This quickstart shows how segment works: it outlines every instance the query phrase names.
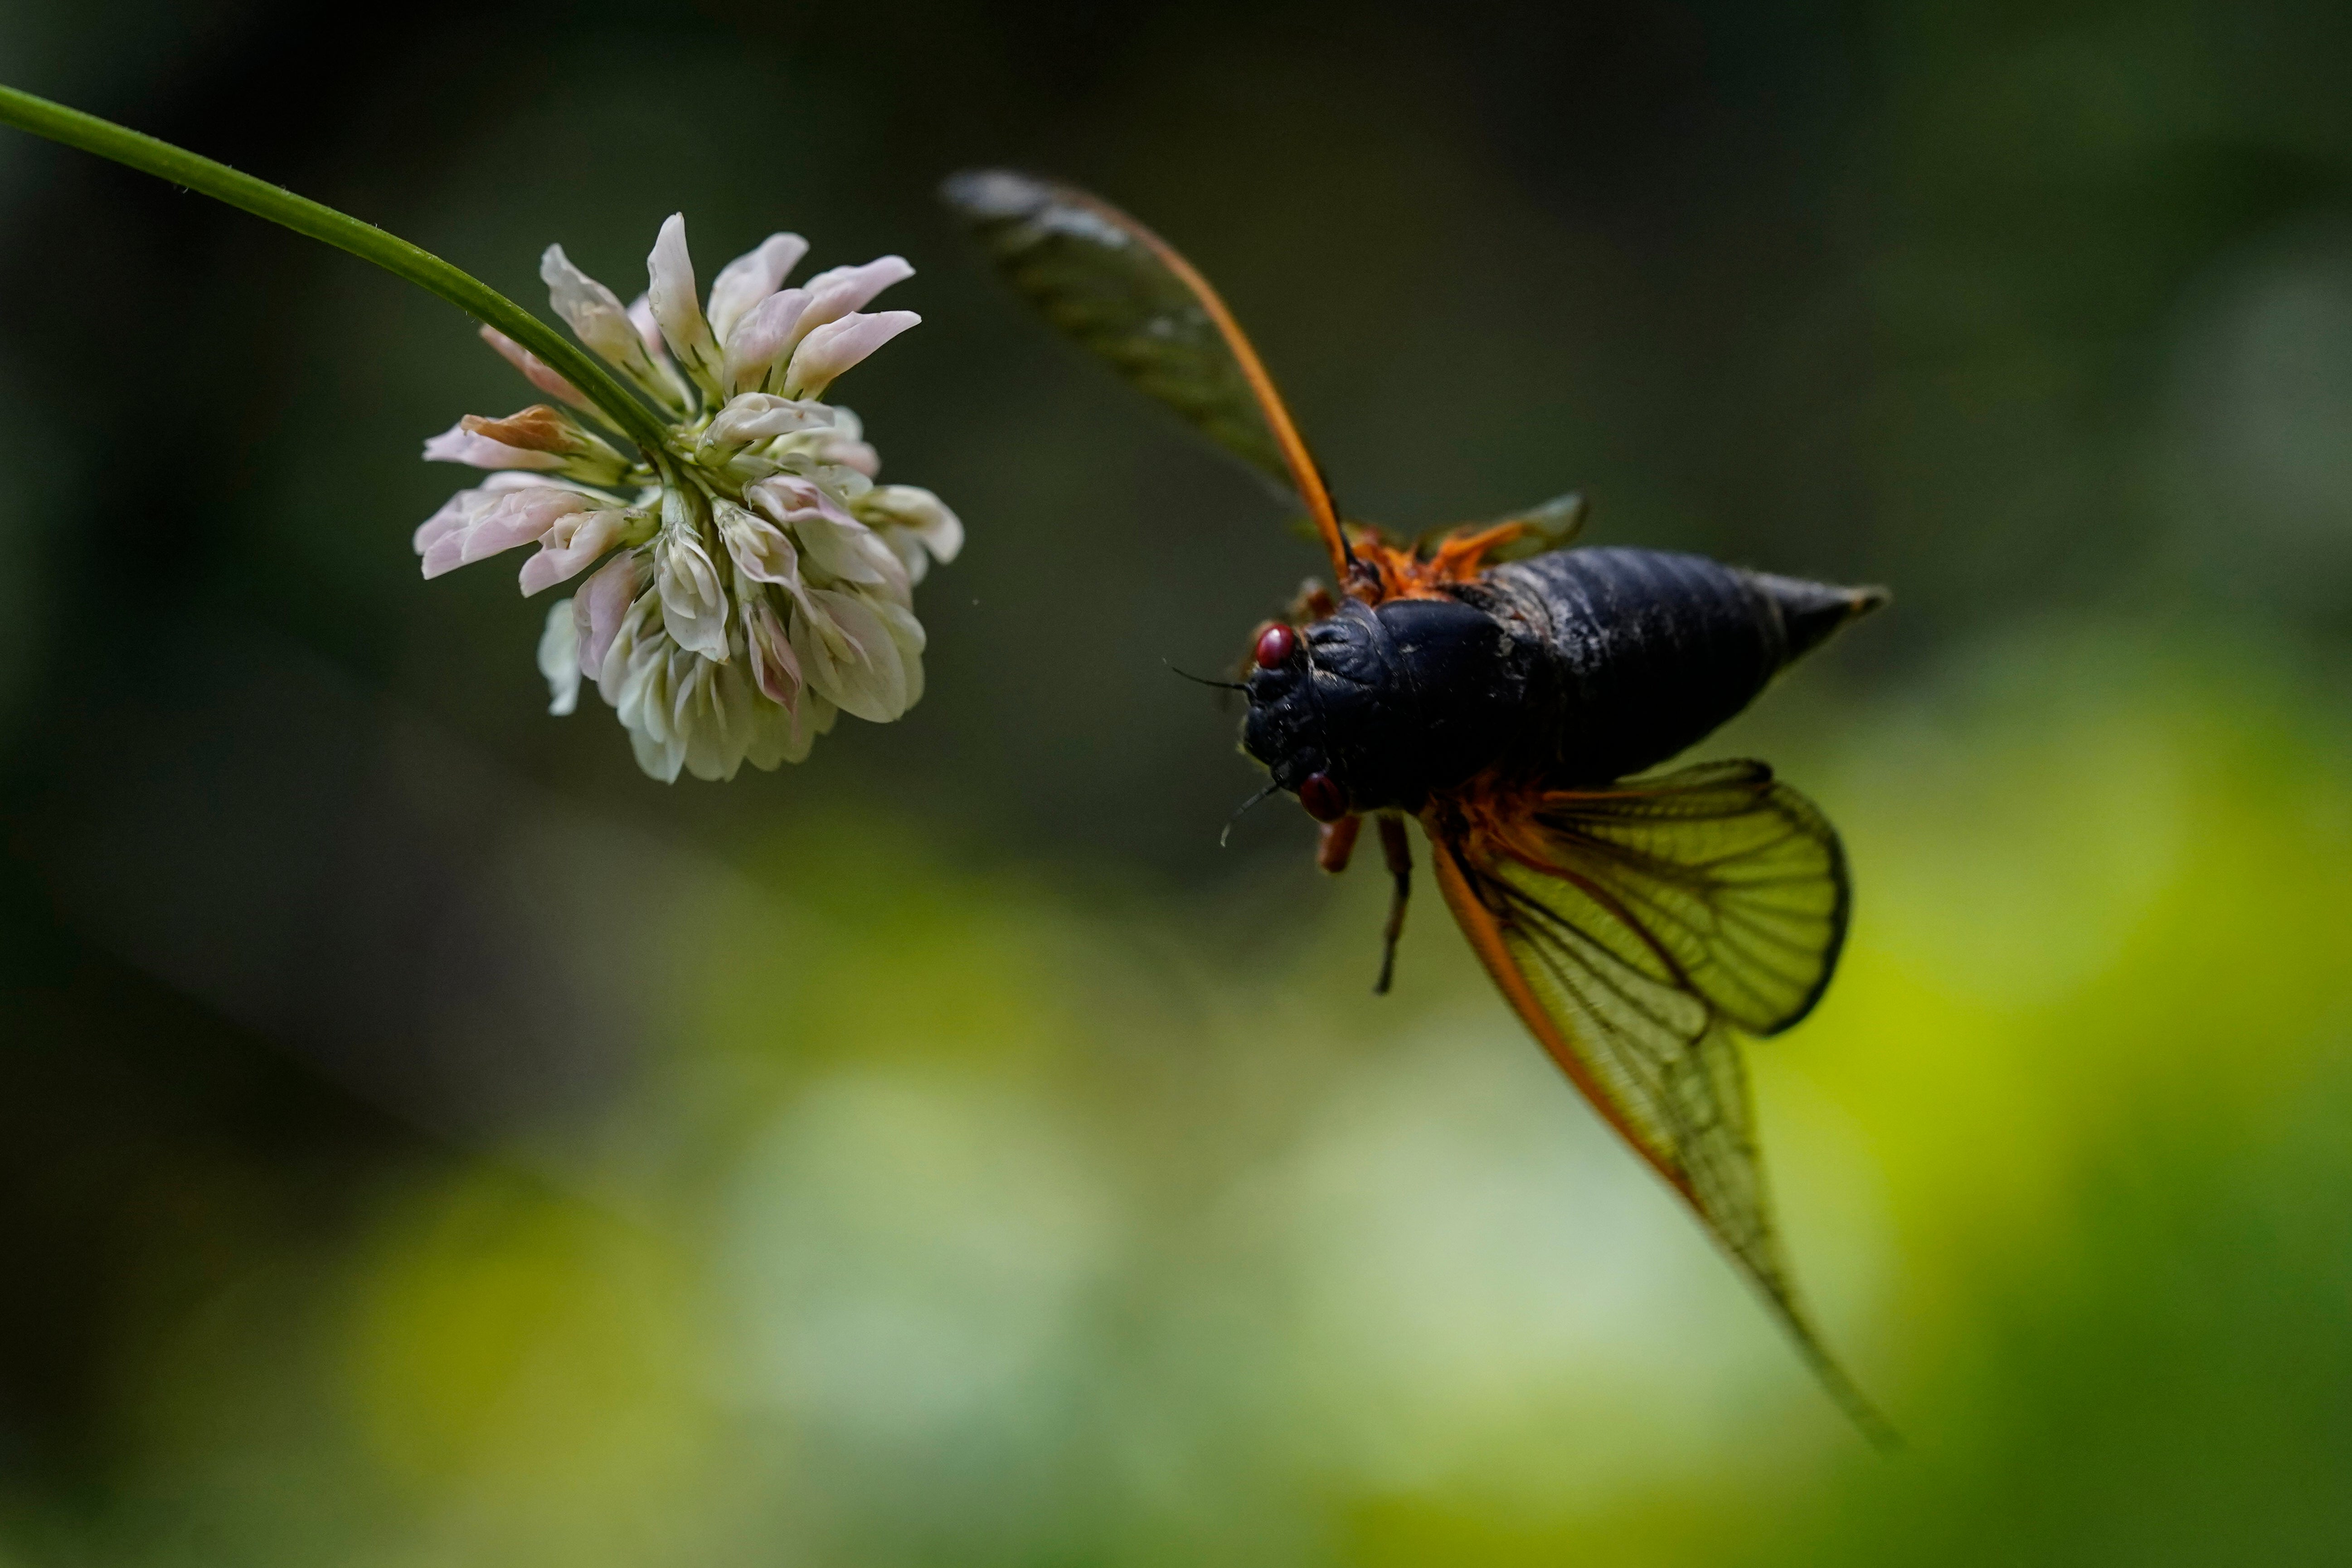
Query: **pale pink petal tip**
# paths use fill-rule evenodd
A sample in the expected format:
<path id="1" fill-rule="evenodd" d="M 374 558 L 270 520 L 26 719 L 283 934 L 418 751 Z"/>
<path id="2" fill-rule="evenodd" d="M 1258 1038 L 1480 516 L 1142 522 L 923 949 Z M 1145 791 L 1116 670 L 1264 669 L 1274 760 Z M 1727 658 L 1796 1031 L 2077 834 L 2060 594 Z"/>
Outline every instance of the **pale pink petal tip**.
<path id="1" fill-rule="evenodd" d="M 811 331 L 795 351 L 785 374 L 785 395 L 802 397 L 820 395 L 832 381 L 864 360 L 886 342 L 921 321 L 914 311 L 897 311 L 852 314 Z"/>
<path id="2" fill-rule="evenodd" d="M 579 658 L 582 672 L 591 679 L 600 679 L 604 659 L 621 628 L 623 620 L 644 584 L 645 569 L 639 553 L 631 550 L 614 558 L 585 581 L 572 601 L 579 629 Z"/>
<path id="3" fill-rule="evenodd" d="M 646 305 L 671 354 L 698 380 L 715 385 L 719 356 L 698 300 L 695 277 L 682 214 L 673 214 L 663 225 L 647 260 L 649 286 Z"/>
<path id="4" fill-rule="evenodd" d="M 714 335 L 723 344 L 728 341 L 735 326 L 753 304 L 779 289 L 785 278 L 808 249 L 807 242 L 796 234 L 772 234 L 757 247 L 729 263 L 719 274 L 710 290 L 708 318 Z"/>
<path id="5" fill-rule="evenodd" d="M 429 579 L 510 548 L 538 541 L 571 514 L 599 509 L 599 503 L 577 492 L 555 487 L 538 486 L 496 492 L 471 491 L 462 517 L 427 541 L 422 552 L 422 572 Z M 438 515 L 426 527 L 442 521 Z"/>
<path id="6" fill-rule="evenodd" d="M 478 330 L 485 342 L 523 374 L 533 385 L 545 394 L 583 410 L 593 410 L 593 405 L 576 386 L 517 342 L 493 327 L 484 323 Z"/>
<path id="7" fill-rule="evenodd" d="M 560 517 L 543 531 L 539 552 L 524 562 L 520 574 L 520 591 L 527 597 L 575 576 L 595 563 L 619 539 L 623 521 L 618 509 L 599 508 Z"/>
<path id="8" fill-rule="evenodd" d="M 582 678 L 577 660 L 577 631 L 572 603 L 564 600 L 551 606 L 537 652 L 538 666 L 550 686 L 550 713 L 555 716 L 568 715 L 576 710 Z"/>
<path id="9" fill-rule="evenodd" d="M 562 466 L 563 458 L 557 454 L 512 447 L 466 429 L 462 420 L 448 430 L 427 439 L 423 446 L 424 460 L 460 463 L 486 469 L 551 469 Z"/>
<path id="10" fill-rule="evenodd" d="M 667 348 L 648 294 L 639 294 L 627 307 L 627 319 L 635 330 L 646 354 L 657 362 L 667 356 Z"/>
<path id="11" fill-rule="evenodd" d="M 732 326 L 727 339 L 723 374 L 730 391 L 749 390 L 761 384 L 777 362 L 797 342 L 802 322 L 812 302 L 808 291 L 798 288 L 773 291 L 747 309 Z"/>
<path id="12" fill-rule="evenodd" d="M 836 268 L 813 277 L 803 286 L 819 304 L 811 313 L 817 321 L 831 321 L 861 309 L 887 289 L 913 276 L 915 269 L 904 258 L 892 254 L 859 266 Z"/>

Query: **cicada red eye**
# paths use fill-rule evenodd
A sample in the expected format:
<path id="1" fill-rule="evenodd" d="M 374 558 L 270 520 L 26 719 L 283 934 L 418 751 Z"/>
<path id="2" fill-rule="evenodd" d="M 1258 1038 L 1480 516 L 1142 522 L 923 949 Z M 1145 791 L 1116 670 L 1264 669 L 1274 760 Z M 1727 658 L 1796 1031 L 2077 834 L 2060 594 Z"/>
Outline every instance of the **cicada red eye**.
<path id="1" fill-rule="evenodd" d="M 1319 772 L 1309 775 L 1300 783 L 1297 793 L 1302 805 L 1315 819 L 1324 822 L 1331 822 L 1349 815 L 1345 792 L 1328 774 Z"/>
<path id="2" fill-rule="evenodd" d="M 1255 645 L 1254 655 L 1255 663 L 1262 668 L 1274 669 L 1287 662 L 1297 649 L 1297 638 L 1292 628 L 1286 625 L 1277 624 L 1266 628 L 1260 636 Z"/>

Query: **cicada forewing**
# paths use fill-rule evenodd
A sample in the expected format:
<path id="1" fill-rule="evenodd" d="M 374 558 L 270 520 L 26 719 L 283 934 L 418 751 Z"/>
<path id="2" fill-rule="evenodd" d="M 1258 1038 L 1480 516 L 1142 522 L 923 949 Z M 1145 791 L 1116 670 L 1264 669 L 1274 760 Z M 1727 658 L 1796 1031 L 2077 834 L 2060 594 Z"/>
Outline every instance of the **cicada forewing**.
<path id="1" fill-rule="evenodd" d="M 1485 536 L 1495 541 L 1483 548 L 1479 555 L 1484 564 L 1498 563 L 1566 547 L 1580 534 L 1591 507 L 1581 492 L 1572 492 L 1481 522 L 1444 525 L 1425 531 L 1412 541 L 1413 552 L 1423 558 L 1434 557 L 1450 541 L 1465 536 Z"/>
<path id="2" fill-rule="evenodd" d="M 1531 791 L 1519 797 L 1488 797 L 1466 810 L 1438 804 L 1424 815 L 1443 894 L 1494 980 L 1533 1033 L 1602 1117 L 1679 1194 L 1781 1319 L 1834 1395 L 1874 1437 L 1889 1429 L 1828 1354 L 1799 1303 L 1771 1221 L 1738 1035 L 1770 1035 L 1801 1019 L 1825 989 L 1842 945 L 1850 901 L 1845 863 L 1836 833 L 1818 810 L 1759 762 L 1723 762 L 1589 791 Z"/>
<path id="3" fill-rule="evenodd" d="M 1059 330 L 1303 503 L 1337 574 L 1345 576 L 1348 551 L 1327 485 L 1263 363 L 1219 295 L 1181 254 L 1145 226 L 1096 195 L 1066 184 L 1002 169 L 957 174 L 942 186 L 942 197 L 978 237 L 1003 276 Z"/>

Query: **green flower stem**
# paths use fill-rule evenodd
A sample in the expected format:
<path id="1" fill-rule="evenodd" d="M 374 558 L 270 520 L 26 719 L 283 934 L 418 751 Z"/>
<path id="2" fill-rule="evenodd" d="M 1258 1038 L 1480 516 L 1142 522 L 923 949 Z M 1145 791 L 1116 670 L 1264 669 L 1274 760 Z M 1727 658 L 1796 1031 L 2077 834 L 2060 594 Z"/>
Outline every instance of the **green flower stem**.
<path id="1" fill-rule="evenodd" d="M 649 454 L 664 449 L 664 425 L 604 366 L 531 313 L 466 272 L 412 244 L 336 210 L 162 141 L 0 84 L 0 121 L 128 165 L 206 195 L 353 254 L 438 295 L 524 346 L 579 388 Z"/>

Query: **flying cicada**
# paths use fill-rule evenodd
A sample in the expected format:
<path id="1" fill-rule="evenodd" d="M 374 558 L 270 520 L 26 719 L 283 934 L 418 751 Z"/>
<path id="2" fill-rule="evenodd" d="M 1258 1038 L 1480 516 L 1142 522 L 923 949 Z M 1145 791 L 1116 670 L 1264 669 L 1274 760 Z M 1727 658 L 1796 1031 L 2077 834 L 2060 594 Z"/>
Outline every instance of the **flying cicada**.
<path id="1" fill-rule="evenodd" d="M 1209 283 L 1164 240 L 1108 203 L 1075 188 L 1007 171 L 956 175 L 943 192 L 1013 285 L 1061 330 L 1302 502 L 1331 559 L 1337 593 L 1308 584 L 1286 619 L 1260 626 L 1250 647 L 1243 747 L 1322 825 L 1319 864 L 1343 870 L 1366 817 L 1374 819 L 1394 886 L 1378 988 L 1387 988 L 1412 879 L 1405 816 L 1421 822 L 1444 900 L 1504 996 L 1595 1110 L 1680 1195 L 1768 1302 L 1832 1394 L 1874 1437 L 1888 1429 L 1825 1350 L 1798 1300 L 1770 1220 L 1738 1035 L 1772 1036 L 1805 1017 L 1830 982 L 1847 924 L 1850 884 L 1838 837 L 1820 811 L 1757 761 L 1716 762 L 1643 777 L 1747 707 L 1776 673 L 1887 595 L 1734 568 L 1694 554 L 1569 545 L 1585 511 L 1577 497 L 1405 544 L 1338 513 L 1325 479 L 1251 344 Z"/>

